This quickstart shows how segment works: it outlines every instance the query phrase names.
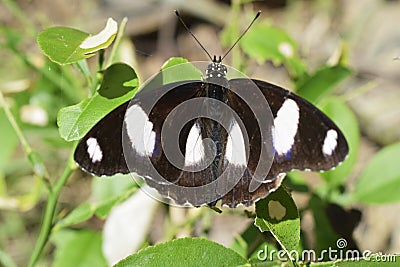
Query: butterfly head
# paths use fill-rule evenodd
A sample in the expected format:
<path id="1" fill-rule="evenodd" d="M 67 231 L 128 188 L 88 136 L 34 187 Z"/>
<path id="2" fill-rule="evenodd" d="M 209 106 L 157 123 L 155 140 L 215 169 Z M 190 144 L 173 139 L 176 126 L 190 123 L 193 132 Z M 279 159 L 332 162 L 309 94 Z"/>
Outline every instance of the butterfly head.
<path id="1" fill-rule="evenodd" d="M 221 62 L 221 57 L 217 60 L 215 56 L 214 57 L 213 62 L 210 64 L 208 66 L 206 70 L 206 79 L 208 80 L 212 79 L 225 78 L 227 74 L 227 68 Z"/>

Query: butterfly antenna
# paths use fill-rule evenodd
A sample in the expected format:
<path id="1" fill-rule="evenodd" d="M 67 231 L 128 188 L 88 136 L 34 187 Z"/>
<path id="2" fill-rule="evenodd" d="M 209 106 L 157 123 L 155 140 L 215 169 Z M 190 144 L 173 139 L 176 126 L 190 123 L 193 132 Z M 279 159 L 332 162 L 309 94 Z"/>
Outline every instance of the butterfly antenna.
<path id="1" fill-rule="evenodd" d="M 236 45 L 247 32 L 254 23 L 257 20 L 261 13 L 261 11 L 259 10 L 254 18 L 247 28 L 245 30 L 235 42 L 227 51 L 221 59 L 222 61 L 225 58 Z"/>
<path id="2" fill-rule="evenodd" d="M 175 10 L 175 13 L 176 15 L 179 19 L 183 25 L 186 29 L 196 41 L 206 54 L 207 54 L 211 61 L 213 61 L 212 57 L 211 56 L 205 48 L 196 37 L 191 31 L 187 25 L 185 23 L 177 10 Z"/>

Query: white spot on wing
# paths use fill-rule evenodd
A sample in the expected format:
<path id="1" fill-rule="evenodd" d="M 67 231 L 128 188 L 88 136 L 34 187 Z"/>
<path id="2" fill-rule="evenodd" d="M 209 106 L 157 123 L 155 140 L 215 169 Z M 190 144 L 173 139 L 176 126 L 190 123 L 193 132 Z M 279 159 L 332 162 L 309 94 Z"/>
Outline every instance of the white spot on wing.
<path id="1" fill-rule="evenodd" d="M 322 150 L 325 155 L 331 155 L 335 149 L 337 145 L 337 141 L 338 135 L 336 131 L 332 129 L 328 131 L 327 130 L 326 136 L 324 140 L 324 144 L 323 145 Z"/>
<path id="2" fill-rule="evenodd" d="M 87 147 L 87 152 L 89 156 L 93 163 L 98 162 L 99 162 L 102 160 L 103 154 L 99 145 L 96 139 L 96 138 L 91 137 L 86 141 Z"/>
<path id="3" fill-rule="evenodd" d="M 155 132 L 153 130 L 153 123 L 148 120 L 148 116 L 145 112 L 139 105 L 136 104 L 128 108 L 125 116 L 125 120 L 127 132 L 132 145 L 136 152 L 143 156 L 151 156 L 155 148 L 156 136 Z"/>
<path id="4" fill-rule="evenodd" d="M 245 166 L 247 165 L 246 152 L 243 134 L 237 122 L 235 122 L 229 132 L 226 148 L 226 160 L 233 164 Z"/>
<path id="5" fill-rule="evenodd" d="M 185 166 L 194 165 L 197 163 L 201 162 L 203 158 L 205 153 L 203 143 L 199 126 L 196 122 L 190 130 L 188 136 L 186 143 L 185 158 Z"/>
<path id="6" fill-rule="evenodd" d="M 294 139 L 297 132 L 299 121 L 299 108 L 295 101 L 288 98 L 284 102 L 278 112 L 274 120 L 274 126 L 272 134 L 273 136 L 273 142 L 275 151 L 280 155 L 284 155 L 289 152 L 292 147 L 294 143 Z"/>

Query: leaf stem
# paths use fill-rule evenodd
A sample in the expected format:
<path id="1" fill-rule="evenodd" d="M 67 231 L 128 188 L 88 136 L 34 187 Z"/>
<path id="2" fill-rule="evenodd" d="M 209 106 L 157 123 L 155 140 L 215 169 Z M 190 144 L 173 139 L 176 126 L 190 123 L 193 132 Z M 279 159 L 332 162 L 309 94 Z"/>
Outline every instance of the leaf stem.
<path id="1" fill-rule="evenodd" d="M 86 59 L 84 59 L 74 63 L 78 70 L 82 73 L 85 78 L 89 88 L 90 88 L 89 97 L 93 96 L 96 90 L 96 88 L 93 81 L 91 72 L 90 72 L 88 64 Z"/>
<path id="2" fill-rule="evenodd" d="M 40 232 L 28 265 L 30 267 L 34 267 L 39 258 L 43 249 L 47 242 L 49 238 L 53 225 L 54 216 L 57 202 L 61 190 L 66 183 L 70 175 L 75 168 L 73 164 L 73 152 L 71 155 L 65 168 L 62 174 L 55 184 L 52 191 L 49 192 L 48 199 L 45 209 L 42 224 L 40 228 Z"/>

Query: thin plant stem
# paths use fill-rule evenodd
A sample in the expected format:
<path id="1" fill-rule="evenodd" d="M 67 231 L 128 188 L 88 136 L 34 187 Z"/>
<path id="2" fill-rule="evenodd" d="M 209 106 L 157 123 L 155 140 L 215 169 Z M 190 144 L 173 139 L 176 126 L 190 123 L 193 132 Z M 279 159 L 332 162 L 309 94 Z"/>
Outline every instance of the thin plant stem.
<path id="1" fill-rule="evenodd" d="M 19 140 L 23 147 L 29 161 L 32 166 L 33 170 L 38 177 L 44 182 L 49 191 L 51 190 L 51 186 L 48 177 L 48 173 L 46 168 L 43 162 L 39 156 L 38 156 L 37 152 L 32 149 L 23 133 L 15 119 L 6 101 L 2 92 L 0 90 L 0 106 L 2 106 L 4 111 L 7 118 L 14 130 Z"/>
<path id="2" fill-rule="evenodd" d="M 54 186 L 52 187 L 48 178 L 46 169 L 43 162 L 35 156 L 36 152 L 31 147 L 21 130 L 9 108 L 1 91 L 0 92 L 0 103 L 4 110 L 7 118 L 15 131 L 33 167 L 34 171 L 43 170 L 36 174 L 45 182 L 49 192 L 48 200 L 45 209 L 44 216 L 37 241 L 28 266 L 34 266 L 36 263 L 44 247 L 47 242 L 52 228 L 54 215 L 58 198 L 61 191 L 71 173 L 74 168 L 72 163 L 72 153 L 67 165 L 63 173 Z M 35 161 L 31 160 L 35 157 Z"/>
<path id="3" fill-rule="evenodd" d="M 26 154 L 30 154 L 32 152 L 32 148 L 31 147 L 27 141 L 15 119 L 9 108 L 7 103 L 6 102 L 3 94 L 1 90 L 0 91 L 0 106 L 2 106 L 5 112 L 5 114 L 8 120 L 13 128 L 19 139 L 26 153 Z"/>
<path id="4" fill-rule="evenodd" d="M 33 267 L 36 263 L 44 247 L 48 240 L 53 224 L 54 215 L 58 198 L 61 191 L 72 171 L 76 168 L 73 162 L 73 152 L 68 161 L 67 165 L 62 174 L 53 187 L 48 178 L 46 169 L 44 164 L 38 156 L 37 152 L 32 149 L 20 128 L 9 108 L 1 91 L 0 92 L 0 104 L 4 109 L 6 116 L 16 133 L 32 165 L 33 169 L 45 184 L 48 189 L 49 194 L 45 209 L 44 215 L 38 239 L 28 265 Z M 42 170 L 39 173 L 38 170 Z"/>
<path id="5" fill-rule="evenodd" d="M 53 190 L 49 192 L 48 199 L 47 203 L 45 208 L 44 215 L 40 229 L 39 235 L 34 248 L 33 252 L 29 261 L 28 267 L 33 267 L 37 262 L 50 236 L 53 225 L 54 216 L 59 195 L 63 187 L 66 183 L 70 175 L 75 168 L 73 162 L 73 152 L 71 155 L 65 168 L 62 174 L 53 187 Z"/>
<path id="6" fill-rule="evenodd" d="M 90 72 L 88 64 L 86 59 L 84 59 L 79 61 L 74 64 L 77 68 L 83 75 L 85 78 L 89 88 L 90 88 L 90 90 L 89 97 L 93 96 L 96 90 L 95 86 L 93 85 L 94 83 L 92 76 Z"/>

